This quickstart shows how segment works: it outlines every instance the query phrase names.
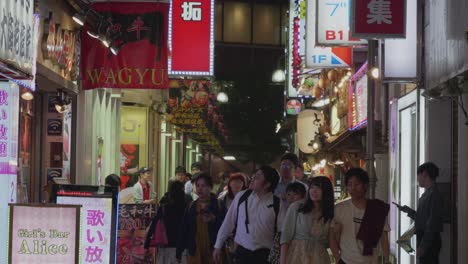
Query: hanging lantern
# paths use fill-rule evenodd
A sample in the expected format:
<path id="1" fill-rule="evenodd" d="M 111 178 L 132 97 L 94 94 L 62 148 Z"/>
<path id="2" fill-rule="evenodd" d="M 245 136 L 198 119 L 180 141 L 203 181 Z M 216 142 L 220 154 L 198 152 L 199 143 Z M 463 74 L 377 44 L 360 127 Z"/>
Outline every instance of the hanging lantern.
<path id="1" fill-rule="evenodd" d="M 336 82 L 338 78 L 338 74 L 339 75 L 337 70 L 333 69 L 332 71 L 331 69 L 328 73 L 328 80 L 333 81 L 331 82 Z"/>
<path id="2" fill-rule="evenodd" d="M 323 89 L 318 86 L 317 85 L 314 89 L 314 96 L 315 98 L 319 98 L 322 97 L 323 93 Z"/>

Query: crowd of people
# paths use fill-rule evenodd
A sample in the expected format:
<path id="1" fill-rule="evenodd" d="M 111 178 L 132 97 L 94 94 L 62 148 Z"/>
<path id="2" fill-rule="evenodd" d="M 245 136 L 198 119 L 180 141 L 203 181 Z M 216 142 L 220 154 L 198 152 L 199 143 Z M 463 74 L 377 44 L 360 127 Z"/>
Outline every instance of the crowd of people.
<path id="1" fill-rule="evenodd" d="M 333 184 L 327 176 L 317 176 L 305 179 L 298 157 L 294 154 L 288 153 L 283 156 L 278 170 L 270 166 L 262 166 L 250 177 L 240 173 L 224 174 L 219 175 L 220 182 L 215 184 L 212 177 L 203 171 L 199 163 L 193 164 L 190 175 L 183 167 L 178 167 L 166 193 L 160 201 L 157 212 L 147 233 L 145 248 L 150 248 L 152 239 L 160 233 L 155 232 L 158 220 L 164 224 L 167 243 L 163 246 L 159 246 L 156 263 L 178 263 L 199 264 L 234 263 L 251 264 L 278 263 L 282 264 L 307 263 L 319 264 L 324 263 L 359 264 L 390 263 L 388 212 L 390 205 L 378 199 L 368 199 L 366 195 L 369 185 L 369 177 L 366 171 L 360 168 L 350 168 L 345 175 L 345 186 L 351 198 L 335 204 Z M 398 208 L 416 220 L 417 254 L 420 263 L 438 263 L 438 255 L 441 249 L 440 234 L 442 230 L 442 207 L 441 196 L 435 185 L 438 169 L 434 163 L 428 162 L 418 167 L 418 182 L 425 191 L 417 211 L 405 206 Z M 150 203 L 155 202 L 147 174 L 151 169 L 144 168 L 140 172 L 140 179 L 133 190 L 135 203 Z"/>

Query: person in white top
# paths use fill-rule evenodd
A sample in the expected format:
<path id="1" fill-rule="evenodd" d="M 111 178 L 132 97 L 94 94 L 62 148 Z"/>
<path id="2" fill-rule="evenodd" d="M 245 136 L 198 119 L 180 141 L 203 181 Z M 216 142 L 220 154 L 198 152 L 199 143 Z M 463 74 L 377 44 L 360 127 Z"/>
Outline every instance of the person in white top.
<path id="1" fill-rule="evenodd" d="M 379 243 L 384 257 L 385 263 L 389 263 L 389 248 L 388 231 L 390 230 L 387 217 L 389 210 L 388 204 L 376 199 L 367 199 L 365 195 L 367 191 L 369 183 L 369 177 L 366 171 L 360 168 L 352 168 L 345 174 L 345 183 L 350 194 L 351 198 L 335 205 L 334 218 L 332 224 L 332 229 L 335 234 L 335 239 L 330 239 L 330 247 L 335 258 L 338 264 L 377 264 L 379 257 Z"/>
<path id="2" fill-rule="evenodd" d="M 214 248 L 213 257 L 216 263 L 220 263 L 222 256 L 222 249 L 226 240 L 234 233 L 234 241 L 238 245 L 235 254 L 235 259 L 236 263 L 251 264 L 268 264 L 268 258 L 273 242 L 274 235 L 277 230 L 277 221 L 280 204 L 279 198 L 274 196 L 272 192 L 277 186 L 279 179 L 278 171 L 269 166 L 261 166 L 253 176 L 248 190 L 240 192 L 236 195 L 220 229 L 217 238 Z"/>

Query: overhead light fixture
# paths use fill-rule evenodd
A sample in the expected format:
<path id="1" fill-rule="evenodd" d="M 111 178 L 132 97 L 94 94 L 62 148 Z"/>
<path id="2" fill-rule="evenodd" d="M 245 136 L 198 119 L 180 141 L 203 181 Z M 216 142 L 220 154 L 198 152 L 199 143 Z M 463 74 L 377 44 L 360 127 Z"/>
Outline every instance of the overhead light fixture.
<path id="1" fill-rule="evenodd" d="M 72 17 L 75 22 L 81 26 L 83 26 L 85 22 L 86 18 L 82 15 L 78 13 L 74 13 L 76 14 L 72 16 L 74 17 Z"/>
<path id="2" fill-rule="evenodd" d="M 110 50 L 113 55 L 117 55 L 120 49 L 117 47 L 114 46 L 110 48 Z"/>
<path id="3" fill-rule="evenodd" d="M 237 159 L 233 156 L 224 156 L 223 159 L 227 161 L 233 161 Z"/>
<path id="4" fill-rule="evenodd" d="M 217 97 L 217 101 L 220 103 L 227 103 L 229 100 L 228 96 L 225 92 L 221 92 L 219 93 L 218 93 Z"/>
<path id="5" fill-rule="evenodd" d="M 279 122 L 276 127 L 275 133 L 278 133 L 281 129 L 281 125 Z"/>
<path id="6" fill-rule="evenodd" d="M 344 165 L 344 161 L 343 161 L 339 159 L 335 161 L 334 164 L 340 166 L 340 165 Z"/>
<path id="7" fill-rule="evenodd" d="M 103 44 L 106 48 L 109 48 L 110 44 L 108 39 L 106 38 L 101 40 Z"/>
<path id="8" fill-rule="evenodd" d="M 56 100 L 55 105 L 55 109 L 56 109 L 58 113 L 62 113 L 66 112 L 70 109 L 70 105 L 72 101 L 72 100 L 68 94 L 64 91 L 61 89 L 60 88 L 57 92 Z"/>
<path id="9" fill-rule="evenodd" d="M 189 144 L 188 146 L 187 144 L 186 149 L 191 149 L 192 148 Z"/>
<path id="10" fill-rule="evenodd" d="M 326 98 L 318 100 L 313 103 L 312 102 L 312 106 L 318 108 L 328 105 L 330 103 L 330 99 L 329 98 Z"/>
<path id="11" fill-rule="evenodd" d="M 91 37 L 96 39 L 100 37 L 99 36 L 98 34 L 91 31 L 92 30 L 87 30 L 87 34 Z"/>
<path id="12" fill-rule="evenodd" d="M 280 69 L 277 69 L 277 70 L 273 72 L 272 78 L 272 82 L 278 83 L 286 81 L 285 80 L 285 75 L 284 70 Z"/>
<path id="13" fill-rule="evenodd" d="M 321 167 L 325 167 L 327 163 L 326 159 L 322 159 L 320 162 L 320 165 Z"/>
<path id="14" fill-rule="evenodd" d="M 21 98 L 24 100 L 29 101 L 34 99 L 34 95 L 31 93 L 32 92 L 28 90 L 26 91 L 21 94 Z"/>
<path id="15" fill-rule="evenodd" d="M 374 67 L 370 69 L 370 76 L 374 79 L 379 79 L 380 75 L 380 72 L 378 67 Z"/>

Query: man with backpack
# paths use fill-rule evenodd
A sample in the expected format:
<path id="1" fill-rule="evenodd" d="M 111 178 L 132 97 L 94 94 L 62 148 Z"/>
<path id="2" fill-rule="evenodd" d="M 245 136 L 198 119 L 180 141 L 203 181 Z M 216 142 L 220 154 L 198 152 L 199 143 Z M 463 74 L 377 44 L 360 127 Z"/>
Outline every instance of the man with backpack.
<path id="1" fill-rule="evenodd" d="M 227 213 L 224 221 L 218 233 L 217 239 L 214 247 L 213 258 L 216 263 L 220 263 L 222 256 L 222 251 L 225 241 L 232 235 L 237 246 L 235 253 L 235 263 L 250 264 L 267 264 L 270 251 L 273 244 L 273 240 L 274 236 L 277 231 L 277 220 L 280 208 L 280 199 L 273 195 L 272 191 L 275 190 L 279 180 L 278 172 L 270 166 L 263 166 L 252 176 L 252 182 L 248 190 L 238 193 L 232 203 Z"/>

